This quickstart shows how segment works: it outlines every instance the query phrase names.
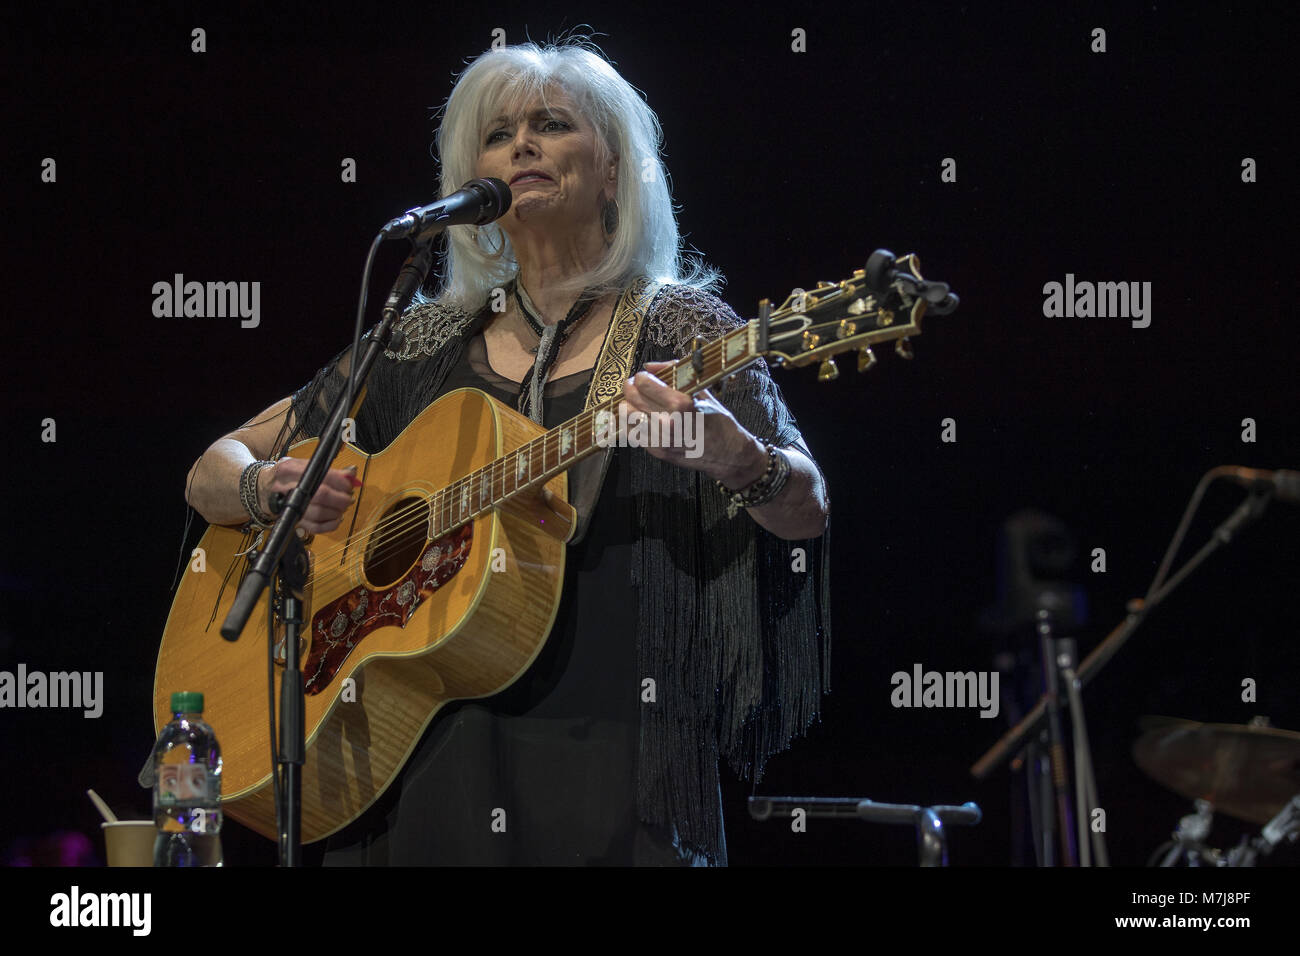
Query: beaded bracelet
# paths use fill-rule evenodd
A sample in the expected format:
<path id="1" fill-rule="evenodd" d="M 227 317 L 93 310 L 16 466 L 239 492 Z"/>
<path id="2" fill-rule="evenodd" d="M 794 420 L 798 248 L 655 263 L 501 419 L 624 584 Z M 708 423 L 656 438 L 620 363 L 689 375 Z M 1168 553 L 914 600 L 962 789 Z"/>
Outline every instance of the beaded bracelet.
<path id="1" fill-rule="evenodd" d="M 274 465 L 275 461 L 254 461 L 245 467 L 241 474 L 239 491 L 241 502 L 248 513 L 252 524 L 257 527 L 265 529 L 273 526 L 275 519 L 274 515 L 268 515 L 261 511 L 258 496 L 258 477 L 262 469 Z"/>
<path id="2" fill-rule="evenodd" d="M 719 489 L 729 498 L 727 512 L 729 518 L 733 518 L 741 507 L 750 508 L 766 504 L 775 498 L 782 490 L 791 472 L 790 460 L 783 450 L 769 443 L 765 443 L 768 457 L 768 465 L 763 475 L 741 491 L 733 491 L 725 486 L 719 479 L 715 481 Z"/>

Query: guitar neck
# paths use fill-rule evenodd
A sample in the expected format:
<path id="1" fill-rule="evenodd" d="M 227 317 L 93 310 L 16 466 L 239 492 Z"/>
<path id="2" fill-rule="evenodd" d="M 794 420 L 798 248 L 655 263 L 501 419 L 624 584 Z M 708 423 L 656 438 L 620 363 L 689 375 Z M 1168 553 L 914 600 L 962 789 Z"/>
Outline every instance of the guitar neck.
<path id="1" fill-rule="evenodd" d="M 624 396 L 622 389 L 617 394 L 435 493 L 431 503 L 432 537 L 441 536 L 503 504 L 515 496 L 537 488 L 584 459 L 608 446 L 610 438 L 617 435 L 617 409 Z M 760 359 L 751 322 L 697 348 L 658 376 L 676 390 L 692 396 Z"/>

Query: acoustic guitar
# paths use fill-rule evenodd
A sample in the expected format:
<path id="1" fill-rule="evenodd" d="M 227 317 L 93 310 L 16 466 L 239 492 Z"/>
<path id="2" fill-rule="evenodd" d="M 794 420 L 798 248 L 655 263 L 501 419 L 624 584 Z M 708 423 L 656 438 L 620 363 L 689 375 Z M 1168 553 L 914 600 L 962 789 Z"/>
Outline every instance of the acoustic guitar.
<path id="1" fill-rule="evenodd" d="M 385 450 L 369 456 L 346 442 L 332 465 L 355 465 L 363 482 L 361 496 L 336 531 L 311 537 L 300 657 L 306 701 L 307 753 L 302 775 L 302 842 L 319 841 L 359 817 L 390 785 L 439 709 L 452 700 L 490 696 L 513 683 L 539 654 L 556 615 L 575 515 L 567 499 L 567 468 L 600 449 L 622 393 L 548 431 L 476 389 L 458 389 L 433 402 Z M 169 696 L 177 688 L 205 694 L 205 718 L 218 732 L 223 750 L 223 811 L 260 834 L 277 839 L 267 709 L 267 649 L 263 641 L 269 596 L 263 596 L 241 641 L 222 641 L 218 632 L 249 562 L 249 536 L 236 527 L 209 526 L 177 591 L 161 641 L 153 689 L 156 730 L 170 721 Z M 850 279 L 793 292 L 776 311 L 763 299 L 760 317 L 694 350 L 658 376 L 678 390 L 693 395 L 761 359 L 792 368 L 820 361 L 819 379 L 835 378 L 834 355 L 857 349 L 859 371 L 876 362 L 870 345 L 895 339 L 898 354 L 911 358 L 906 339 L 918 334 L 927 303 L 910 280 L 885 288 L 860 269 Z M 897 259 L 898 269 L 921 280 L 915 255 Z M 295 444 L 286 454 L 307 459 L 317 443 L 314 439 Z M 283 634 L 277 634 L 276 694 L 284 657 Z"/>

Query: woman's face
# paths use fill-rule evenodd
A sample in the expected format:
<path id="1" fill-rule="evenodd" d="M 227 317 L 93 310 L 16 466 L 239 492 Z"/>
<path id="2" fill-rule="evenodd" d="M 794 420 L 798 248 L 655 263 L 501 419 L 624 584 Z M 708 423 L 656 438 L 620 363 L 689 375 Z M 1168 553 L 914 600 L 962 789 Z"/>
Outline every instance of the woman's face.
<path id="1" fill-rule="evenodd" d="M 604 201 L 614 196 L 614 158 L 602 169 L 597 168 L 597 132 L 578 111 L 569 96 L 555 88 L 546 95 L 525 103 L 515 115 L 493 117 L 482 132 L 476 176 L 500 178 L 511 187 L 512 205 L 502 224 L 508 229 L 512 222 L 525 223 L 545 219 L 549 225 L 578 229 L 599 222 Z"/>

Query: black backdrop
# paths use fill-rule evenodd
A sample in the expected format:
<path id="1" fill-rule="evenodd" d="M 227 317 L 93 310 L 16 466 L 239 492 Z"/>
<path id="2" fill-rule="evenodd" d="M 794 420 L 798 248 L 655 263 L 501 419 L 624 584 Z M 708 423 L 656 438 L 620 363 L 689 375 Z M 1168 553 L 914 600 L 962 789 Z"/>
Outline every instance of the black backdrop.
<path id="1" fill-rule="evenodd" d="M 828 479 L 833 499 L 834 690 L 819 726 L 771 765 L 762 792 L 861 796 L 907 802 L 980 802 L 985 822 L 952 835 L 954 864 L 1007 864 L 1012 856 L 1007 774 L 976 782 L 967 767 L 1006 727 L 969 711 L 894 709 L 889 675 L 918 663 L 936 670 L 988 669 L 992 651 L 977 617 L 995 598 L 995 540 L 1002 521 L 1025 506 L 1059 515 L 1087 552 L 1106 549 L 1105 574 L 1083 573 L 1092 619 L 1076 633 L 1086 652 L 1146 587 L 1199 474 L 1218 463 L 1300 468 L 1284 209 L 1293 158 L 1281 141 L 1293 111 L 1284 89 L 1288 21 L 1258 5 L 1139 5 L 1107 13 L 936 5 L 677 13 L 652 4 L 611 12 L 601 3 L 491 13 L 413 2 L 393 10 L 237 12 L 224 5 L 91 6 L 5 16 L 5 251 L 4 546 L 0 553 L 0 669 L 104 671 L 104 716 L 92 721 L 66 711 L 1 710 L 0 849 L 12 859 L 20 837 L 80 830 L 99 844 L 87 785 L 129 816 L 149 809 L 133 778 L 150 745 L 153 661 L 169 601 L 185 525 L 184 474 L 208 442 L 301 383 L 348 340 L 365 246 L 380 223 L 436 195 L 432 116 L 458 70 L 502 29 L 511 43 L 590 23 L 606 53 L 661 116 L 682 230 L 729 277 L 724 296 L 743 315 L 794 287 L 849 274 L 877 246 L 919 254 L 926 277 L 949 281 L 964 301 L 955 316 L 929 320 L 910 364 L 883 348 L 878 369 L 821 386 L 810 369 L 777 374 Z M 1260 714 L 1297 729 L 1297 513 L 1283 505 L 1192 578 L 1085 694 L 1113 861 L 1140 865 L 1189 805 L 1141 775 L 1129 754 L 1143 713 L 1240 723 Z M 805 835 L 746 818 L 741 784 L 725 789 L 733 864 L 914 863 L 913 837 L 906 830 L 816 822 Z M 154 318 L 152 286 L 178 273 L 197 280 L 261 281 L 261 326 L 244 330 L 237 319 Z M 1152 322 L 1043 316 L 1044 282 L 1081 279 L 1152 283 Z M 230 863 L 272 864 L 273 847 L 231 822 L 224 839 Z M 1241 493 L 1216 485 L 1190 537 L 1198 545 Z M 375 273 L 385 289 L 401 259 L 397 247 L 382 255 Z M 1223 820 L 1214 837 L 1223 845 L 1245 829 Z M 207 52 L 190 52 L 192 28 L 205 28 Z M 356 158 L 358 182 L 341 182 L 343 158 Z M 1241 701 L 1242 679 L 1258 681 L 1258 702 Z M 942 419 L 956 419 L 957 442 L 940 441 Z M 44 158 L 56 159 L 57 183 L 40 181 Z M 1257 162 L 1258 182 L 1242 182 L 1243 158 Z M 944 158 L 956 160 L 957 182 L 940 181 Z M 792 52 L 792 30 L 806 30 L 807 52 Z M 1106 53 L 1091 52 L 1095 27 L 1105 28 Z M 1256 421 L 1255 442 L 1242 442 L 1243 418 Z M 44 419 L 56 420 L 56 442 L 42 441 Z"/>

